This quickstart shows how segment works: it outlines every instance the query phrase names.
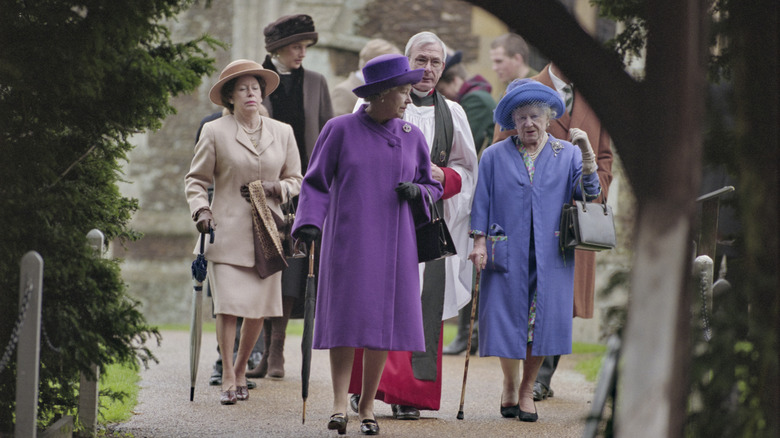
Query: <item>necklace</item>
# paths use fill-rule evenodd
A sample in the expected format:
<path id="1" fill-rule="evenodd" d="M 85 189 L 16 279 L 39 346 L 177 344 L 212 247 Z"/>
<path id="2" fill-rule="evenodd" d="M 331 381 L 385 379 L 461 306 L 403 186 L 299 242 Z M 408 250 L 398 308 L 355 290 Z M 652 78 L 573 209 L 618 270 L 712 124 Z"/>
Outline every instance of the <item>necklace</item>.
<path id="1" fill-rule="evenodd" d="M 535 151 L 531 152 L 527 146 L 523 145 L 522 141 L 517 136 L 516 144 L 519 148 L 522 147 L 525 151 L 531 161 L 535 161 L 538 156 L 544 148 L 547 142 L 547 134 L 545 133 L 543 137 L 539 143 L 542 146 L 537 146 Z"/>
<path id="2" fill-rule="evenodd" d="M 257 125 L 254 129 L 248 129 L 242 123 L 238 122 L 242 129 L 247 135 L 254 147 L 258 146 L 260 134 L 260 130 L 262 125 L 262 122 Z"/>

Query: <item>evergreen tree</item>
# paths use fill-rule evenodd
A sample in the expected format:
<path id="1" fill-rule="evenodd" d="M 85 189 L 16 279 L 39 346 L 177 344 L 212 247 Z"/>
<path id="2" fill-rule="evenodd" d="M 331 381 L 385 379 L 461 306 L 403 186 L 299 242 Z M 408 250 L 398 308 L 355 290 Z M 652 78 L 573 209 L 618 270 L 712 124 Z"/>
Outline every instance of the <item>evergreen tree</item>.
<path id="1" fill-rule="evenodd" d="M 197 88 L 203 76 L 214 72 L 213 61 L 205 52 L 219 43 L 207 36 L 185 42 L 174 42 L 164 23 L 192 4 L 193 0 L 80 1 L 56 0 L 3 0 L 0 12 L 0 197 L 3 201 L 0 241 L 0 355 L 4 352 L 18 317 L 19 261 L 30 249 L 39 252 L 44 260 L 39 411 L 39 426 L 44 428 L 63 415 L 75 413 L 79 372 L 89 372 L 89 364 L 98 364 L 102 370 L 110 363 L 137 364 L 138 356 L 153 358 L 144 342 L 160 338 L 156 329 L 147 324 L 136 301 L 127 295 L 118 260 L 96 259 L 86 241 L 87 231 L 99 228 L 110 242 L 138 239 L 139 235 L 127 227 L 138 201 L 121 196 L 116 184 L 121 178 L 121 165 L 132 146 L 127 140 L 132 134 L 159 128 L 163 119 L 174 112 L 169 99 Z M 0 373 L 0 434 L 12 430 L 15 395 L 16 367 L 16 353 Z"/>

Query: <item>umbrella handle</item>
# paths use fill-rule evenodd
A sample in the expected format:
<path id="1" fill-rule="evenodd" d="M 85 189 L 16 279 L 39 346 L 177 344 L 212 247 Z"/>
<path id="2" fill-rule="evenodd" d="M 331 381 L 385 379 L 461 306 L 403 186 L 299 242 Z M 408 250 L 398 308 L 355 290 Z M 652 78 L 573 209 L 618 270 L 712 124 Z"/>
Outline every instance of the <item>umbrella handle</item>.
<path id="1" fill-rule="evenodd" d="M 202 233 L 200 237 L 200 255 L 204 254 L 205 238 L 206 233 Z M 209 232 L 207 233 L 211 236 L 210 237 L 209 243 L 214 243 L 214 241 L 215 235 L 213 227 L 209 227 Z"/>

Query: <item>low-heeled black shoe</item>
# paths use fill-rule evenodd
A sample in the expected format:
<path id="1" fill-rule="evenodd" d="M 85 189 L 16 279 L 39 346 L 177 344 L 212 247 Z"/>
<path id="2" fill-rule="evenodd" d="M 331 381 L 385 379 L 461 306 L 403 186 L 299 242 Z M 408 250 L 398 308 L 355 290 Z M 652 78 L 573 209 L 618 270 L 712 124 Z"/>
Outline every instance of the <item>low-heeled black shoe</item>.
<path id="1" fill-rule="evenodd" d="M 365 419 L 361 421 L 360 430 L 361 434 L 366 435 L 379 435 L 379 427 L 377 422 L 373 419 Z"/>
<path id="2" fill-rule="evenodd" d="M 510 406 L 504 407 L 506 406 L 500 406 L 500 412 L 503 418 L 515 418 L 519 416 L 521 411 L 520 412 L 519 403 L 516 405 Z"/>
<path id="3" fill-rule="evenodd" d="M 519 404 L 518 406 L 519 413 L 518 417 L 520 421 L 527 422 L 536 422 L 538 419 L 538 414 L 535 407 L 535 412 L 531 413 L 520 410 L 519 409 Z"/>
<path id="4" fill-rule="evenodd" d="M 418 420 L 420 417 L 420 412 L 418 409 L 411 406 L 407 406 L 394 404 L 391 404 L 391 408 L 393 413 L 394 418 L 400 420 Z"/>
<path id="5" fill-rule="evenodd" d="M 346 428 L 348 420 L 346 415 L 342 413 L 338 413 L 332 415 L 329 420 L 327 427 L 330 430 L 337 430 L 339 435 L 344 435 L 346 432 Z"/>
<path id="6" fill-rule="evenodd" d="M 360 396 L 359 394 L 352 394 L 350 397 L 350 408 L 354 411 L 352 412 L 358 413 Z"/>

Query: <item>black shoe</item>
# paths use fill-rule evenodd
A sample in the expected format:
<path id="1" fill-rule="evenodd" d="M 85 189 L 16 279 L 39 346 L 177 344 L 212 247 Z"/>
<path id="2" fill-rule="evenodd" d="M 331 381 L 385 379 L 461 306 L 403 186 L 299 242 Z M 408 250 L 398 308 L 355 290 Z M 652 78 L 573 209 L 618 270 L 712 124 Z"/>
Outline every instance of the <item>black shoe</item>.
<path id="1" fill-rule="evenodd" d="M 356 413 L 358 413 L 358 407 L 360 398 L 360 394 L 352 394 L 350 397 L 350 408 Z"/>
<path id="2" fill-rule="evenodd" d="M 535 412 L 531 413 L 525 412 L 521 410 L 519 410 L 519 414 L 518 417 L 520 421 L 527 422 L 536 422 L 538 419 L 538 414 L 535 407 Z M 519 405 L 518 404 L 518 409 L 519 409 Z"/>
<path id="3" fill-rule="evenodd" d="M 254 389 L 258 386 L 257 385 L 254 381 L 248 380 L 247 381 L 247 385 L 246 385 L 249 390 Z"/>
<path id="4" fill-rule="evenodd" d="M 515 418 L 519 416 L 520 412 L 519 403 L 517 405 L 504 407 L 506 406 L 500 406 L 500 412 L 503 418 Z"/>
<path id="5" fill-rule="evenodd" d="M 534 401 L 542 401 L 548 398 L 552 398 L 554 394 L 552 389 L 539 382 L 535 382 L 533 390 L 533 397 Z"/>
<path id="6" fill-rule="evenodd" d="M 406 406 L 394 404 L 391 404 L 391 408 L 393 413 L 394 418 L 400 420 L 418 420 L 420 417 L 420 412 L 418 409 L 411 406 Z"/>
<path id="7" fill-rule="evenodd" d="M 377 422 L 373 419 L 365 419 L 361 421 L 360 430 L 361 434 L 366 435 L 379 435 L 379 427 Z"/>
<path id="8" fill-rule="evenodd" d="M 347 415 L 340 413 L 336 413 L 338 414 L 333 414 L 330 418 L 327 426 L 328 430 L 337 430 L 339 435 L 344 435 L 346 432 L 346 428 L 348 421 Z"/>

